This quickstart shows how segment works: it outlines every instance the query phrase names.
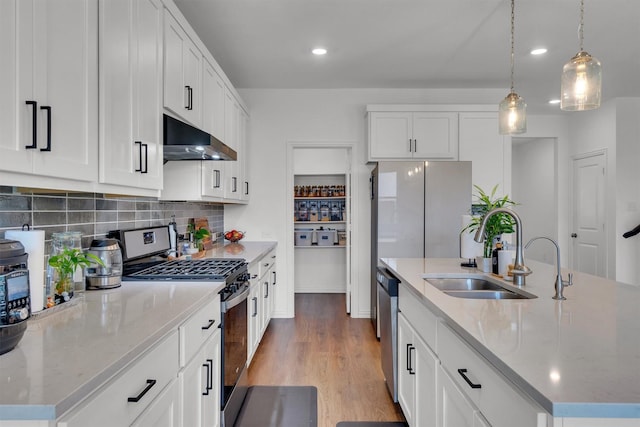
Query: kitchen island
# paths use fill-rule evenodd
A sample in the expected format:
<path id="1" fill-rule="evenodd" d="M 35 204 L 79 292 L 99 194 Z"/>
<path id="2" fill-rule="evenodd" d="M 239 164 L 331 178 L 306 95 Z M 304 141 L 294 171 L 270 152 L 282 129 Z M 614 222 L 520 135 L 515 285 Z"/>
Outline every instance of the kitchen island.
<path id="1" fill-rule="evenodd" d="M 119 288 L 81 293 L 65 306 L 60 306 L 30 318 L 25 334 L 14 350 L 0 356 L 0 426 L 53 426 L 60 417 L 139 359 L 160 342 L 175 338 L 177 330 L 195 313 L 204 308 L 215 299 L 223 284 L 207 282 L 125 282 Z M 241 245 L 237 243 L 207 251 L 206 258 L 243 258 L 252 266 L 277 246 L 275 242 L 246 242 Z"/>
<path id="2" fill-rule="evenodd" d="M 462 274 L 484 274 L 475 269 L 461 267 L 458 259 L 389 259 L 381 260 L 402 282 L 402 286 L 442 323 L 447 325 L 509 381 L 550 415 L 548 425 L 640 426 L 640 298 L 640 287 L 579 273 L 574 274 L 574 285 L 565 289 L 566 301 L 553 300 L 556 270 L 554 266 L 535 262 L 525 262 L 534 272 L 526 278 L 525 291 L 538 297 L 533 299 L 489 300 L 457 298 L 447 295 L 426 281 L 425 276 L 454 276 Z M 402 293 L 399 305 L 402 312 Z M 511 281 L 503 281 L 509 287 Z"/>

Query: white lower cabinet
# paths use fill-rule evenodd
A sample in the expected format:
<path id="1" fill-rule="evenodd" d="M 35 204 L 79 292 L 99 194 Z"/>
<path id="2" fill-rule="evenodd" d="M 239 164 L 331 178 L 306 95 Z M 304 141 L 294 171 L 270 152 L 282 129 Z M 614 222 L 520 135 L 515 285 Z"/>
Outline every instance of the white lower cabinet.
<path id="1" fill-rule="evenodd" d="M 438 387 L 439 413 L 437 425 L 443 427 L 474 427 L 474 419 L 476 411 L 473 405 L 458 388 L 442 367 L 439 367 L 439 382 Z"/>
<path id="2" fill-rule="evenodd" d="M 401 312 L 398 317 L 398 379 L 399 383 L 398 398 L 408 423 L 413 427 L 427 427 L 436 425 L 437 413 L 437 389 L 438 377 L 437 373 L 439 362 L 436 356 Z"/>
<path id="3" fill-rule="evenodd" d="M 110 427 L 129 426 L 144 412 L 144 420 L 165 418 L 167 414 L 161 414 L 166 408 L 161 405 L 152 405 L 159 398 L 172 400 L 168 397 L 159 397 L 165 389 L 173 386 L 178 368 L 178 332 L 174 331 L 110 381 L 92 396 L 58 421 L 57 427 Z M 138 425 L 157 425 L 144 423 Z"/>
<path id="4" fill-rule="evenodd" d="M 252 278 L 250 282 L 250 293 L 248 297 L 248 305 L 247 309 L 248 321 L 248 356 L 247 358 L 249 364 L 251 361 L 260 341 L 260 320 L 261 316 L 260 291 L 261 278 L 256 274 L 252 274 Z"/>
<path id="5" fill-rule="evenodd" d="M 220 340 L 221 334 L 219 328 L 179 375 L 182 408 L 181 427 L 219 427 L 220 395 Z"/>
<path id="6" fill-rule="evenodd" d="M 179 421 L 179 410 L 178 385 L 175 379 L 151 404 L 139 418 L 133 423 L 131 427 L 176 427 L 180 426 Z"/>

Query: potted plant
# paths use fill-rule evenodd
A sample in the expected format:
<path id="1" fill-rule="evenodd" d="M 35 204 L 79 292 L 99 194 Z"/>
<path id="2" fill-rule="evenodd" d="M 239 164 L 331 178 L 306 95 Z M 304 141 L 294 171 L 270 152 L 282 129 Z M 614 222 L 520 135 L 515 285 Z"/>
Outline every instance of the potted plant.
<path id="1" fill-rule="evenodd" d="M 199 251 L 203 250 L 203 240 L 207 237 L 211 235 L 208 229 L 203 227 L 195 229 L 195 223 L 189 223 L 187 231 L 192 234 L 194 243 L 196 247 Z"/>
<path id="2" fill-rule="evenodd" d="M 50 256 L 48 263 L 55 271 L 54 283 L 55 289 L 55 304 L 67 301 L 73 296 L 74 286 L 74 274 L 79 267 L 87 267 L 93 262 L 105 267 L 103 261 L 92 253 L 85 253 L 81 250 L 77 248 L 71 248 L 65 247 L 59 253 Z"/>
<path id="3" fill-rule="evenodd" d="M 462 230 L 474 234 L 478 229 L 486 213 L 496 208 L 512 206 L 517 204 L 510 199 L 508 195 L 498 198 L 494 197 L 499 185 L 494 186 L 489 195 L 483 189 L 474 184 L 476 191 L 475 197 L 477 202 L 474 203 L 475 211 L 470 223 Z M 506 214 L 498 213 L 491 216 L 485 225 L 483 249 L 483 259 L 491 259 L 494 242 L 498 236 L 507 233 L 513 233 L 515 224 L 513 218 Z"/>

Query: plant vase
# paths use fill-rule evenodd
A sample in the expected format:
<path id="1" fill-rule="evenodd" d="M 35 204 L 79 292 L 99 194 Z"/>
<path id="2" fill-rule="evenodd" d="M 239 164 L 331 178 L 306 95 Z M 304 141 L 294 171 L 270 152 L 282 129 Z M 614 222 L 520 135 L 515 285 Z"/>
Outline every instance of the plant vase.
<path id="1" fill-rule="evenodd" d="M 55 288 L 54 297 L 54 301 L 56 305 L 65 302 L 69 301 L 73 297 L 75 288 L 74 279 L 74 273 L 69 273 L 59 274 L 56 272 L 54 279 Z"/>
<path id="2" fill-rule="evenodd" d="M 477 268 L 483 272 L 488 273 L 492 272 L 492 259 L 493 258 L 489 257 L 488 258 L 479 256 L 480 257 L 476 257 Z"/>

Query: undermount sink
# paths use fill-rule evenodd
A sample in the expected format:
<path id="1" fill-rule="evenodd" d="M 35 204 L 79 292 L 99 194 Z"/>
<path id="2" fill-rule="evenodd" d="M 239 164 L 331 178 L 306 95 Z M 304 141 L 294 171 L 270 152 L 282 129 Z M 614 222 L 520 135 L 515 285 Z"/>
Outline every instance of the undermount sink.
<path id="1" fill-rule="evenodd" d="M 458 298 L 475 299 L 491 299 L 495 300 L 502 299 L 530 299 L 537 298 L 536 296 L 513 286 L 504 285 L 497 281 L 481 275 L 466 275 L 448 276 L 438 275 L 436 276 L 425 276 L 424 280 L 437 289 L 450 296 Z"/>

